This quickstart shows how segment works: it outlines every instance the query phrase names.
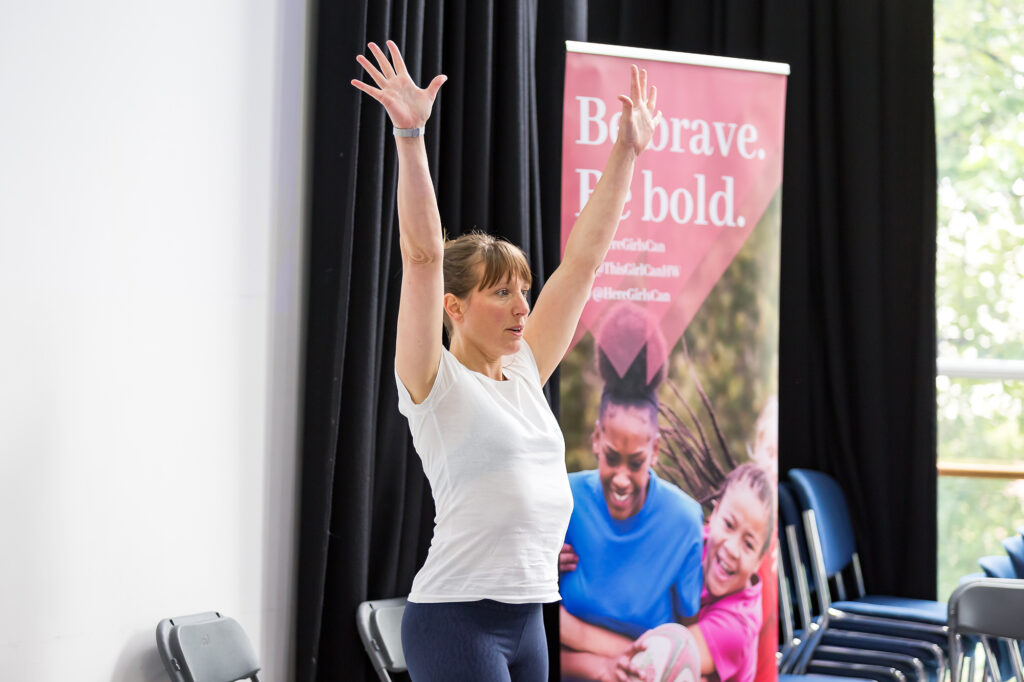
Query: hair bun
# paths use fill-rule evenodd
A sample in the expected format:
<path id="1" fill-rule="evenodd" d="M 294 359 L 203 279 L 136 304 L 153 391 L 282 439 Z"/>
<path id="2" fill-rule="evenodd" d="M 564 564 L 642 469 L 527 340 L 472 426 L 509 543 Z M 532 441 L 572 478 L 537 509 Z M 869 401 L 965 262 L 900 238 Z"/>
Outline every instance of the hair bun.
<path id="1" fill-rule="evenodd" d="M 646 311 L 638 305 L 628 303 L 619 305 L 609 312 L 596 335 L 597 357 L 598 370 L 605 385 L 604 393 L 616 403 L 633 403 L 653 399 L 657 388 L 664 379 L 667 354 L 665 339 L 658 327 L 652 324 Z M 606 350 L 635 344 L 638 337 L 644 339 L 639 351 L 622 376 L 611 361 Z M 648 381 L 648 356 L 656 363 L 657 369 Z"/>

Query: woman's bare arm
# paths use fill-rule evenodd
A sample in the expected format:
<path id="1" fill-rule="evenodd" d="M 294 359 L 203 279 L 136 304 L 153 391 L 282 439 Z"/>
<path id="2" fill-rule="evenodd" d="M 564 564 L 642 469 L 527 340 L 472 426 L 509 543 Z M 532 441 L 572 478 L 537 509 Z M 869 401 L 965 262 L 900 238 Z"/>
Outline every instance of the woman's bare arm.
<path id="1" fill-rule="evenodd" d="M 657 90 L 653 86 L 648 90 L 646 70 L 641 71 L 634 65 L 631 71 L 630 97 L 619 95 L 622 105 L 619 132 L 600 180 L 570 232 L 562 262 L 544 286 L 529 319 L 524 335 L 536 358 L 542 383 L 546 382 L 565 354 L 591 290 L 597 271 L 603 261 L 619 223 L 633 174 L 636 159 L 649 142 L 661 115 L 656 113 Z"/>
<path id="2" fill-rule="evenodd" d="M 428 395 L 435 379 L 442 347 L 441 339 L 443 287 L 443 238 L 440 218 L 428 164 L 423 135 L 415 137 L 395 137 L 399 162 L 398 193 L 399 234 L 403 268 L 398 320 L 395 366 L 399 377 L 416 403 L 422 402 Z M 373 87 L 357 79 L 351 84 L 383 104 L 395 128 L 422 128 L 428 119 L 437 93 L 447 77 L 439 75 L 424 89 L 417 87 L 410 77 L 395 42 L 388 40 L 387 46 L 391 55 L 391 62 L 374 42 L 368 45 L 377 62 L 376 68 L 363 54 L 355 57 L 377 86 Z"/>

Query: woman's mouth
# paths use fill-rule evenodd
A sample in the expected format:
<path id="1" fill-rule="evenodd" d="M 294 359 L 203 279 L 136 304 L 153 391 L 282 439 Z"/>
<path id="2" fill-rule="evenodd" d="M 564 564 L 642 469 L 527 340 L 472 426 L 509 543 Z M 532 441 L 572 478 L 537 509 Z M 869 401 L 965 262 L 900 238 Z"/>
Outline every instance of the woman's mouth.
<path id="1" fill-rule="evenodd" d="M 511 327 L 506 330 L 510 332 L 516 336 L 522 336 L 523 330 L 523 326 L 514 326 L 516 327 Z"/>

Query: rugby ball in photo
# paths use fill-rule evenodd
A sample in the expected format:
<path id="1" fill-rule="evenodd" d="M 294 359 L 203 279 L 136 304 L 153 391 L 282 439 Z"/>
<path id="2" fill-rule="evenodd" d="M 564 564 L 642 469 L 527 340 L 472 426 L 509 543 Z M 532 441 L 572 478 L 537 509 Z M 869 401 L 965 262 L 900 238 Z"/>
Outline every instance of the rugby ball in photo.
<path id="1" fill-rule="evenodd" d="M 646 646 L 644 650 L 637 653 L 631 659 L 632 665 L 640 672 L 643 679 L 652 682 L 697 682 L 700 678 L 700 662 L 695 640 L 686 627 L 672 622 L 657 627 L 644 633 L 638 640 Z"/>

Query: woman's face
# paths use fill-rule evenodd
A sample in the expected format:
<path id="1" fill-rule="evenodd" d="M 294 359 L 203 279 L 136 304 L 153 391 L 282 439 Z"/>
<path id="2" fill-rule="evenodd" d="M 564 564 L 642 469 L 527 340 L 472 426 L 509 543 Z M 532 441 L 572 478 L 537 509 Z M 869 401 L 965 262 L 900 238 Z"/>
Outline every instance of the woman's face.
<path id="1" fill-rule="evenodd" d="M 598 461 L 598 471 L 607 507 L 613 519 L 624 520 L 639 512 L 645 502 L 649 476 L 649 468 L 657 454 L 660 436 L 655 422 L 647 408 L 609 404 L 600 418 L 592 438 L 592 447 Z"/>
<path id="2" fill-rule="evenodd" d="M 763 503 L 750 485 L 742 481 L 737 481 L 730 486 L 710 516 L 708 527 L 707 544 L 703 567 L 706 587 L 711 595 L 721 597 L 743 589 L 759 567 L 768 532 L 768 517 Z"/>
<path id="3" fill-rule="evenodd" d="M 464 340 L 483 351 L 485 355 L 497 357 L 517 353 L 520 348 L 530 308 L 528 299 L 530 285 L 517 277 L 511 276 L 503 281 L 481 290 L 473 289 L 467 297 L 458 301 L 462 315 L 457 324 L 457 330 Z"/>

